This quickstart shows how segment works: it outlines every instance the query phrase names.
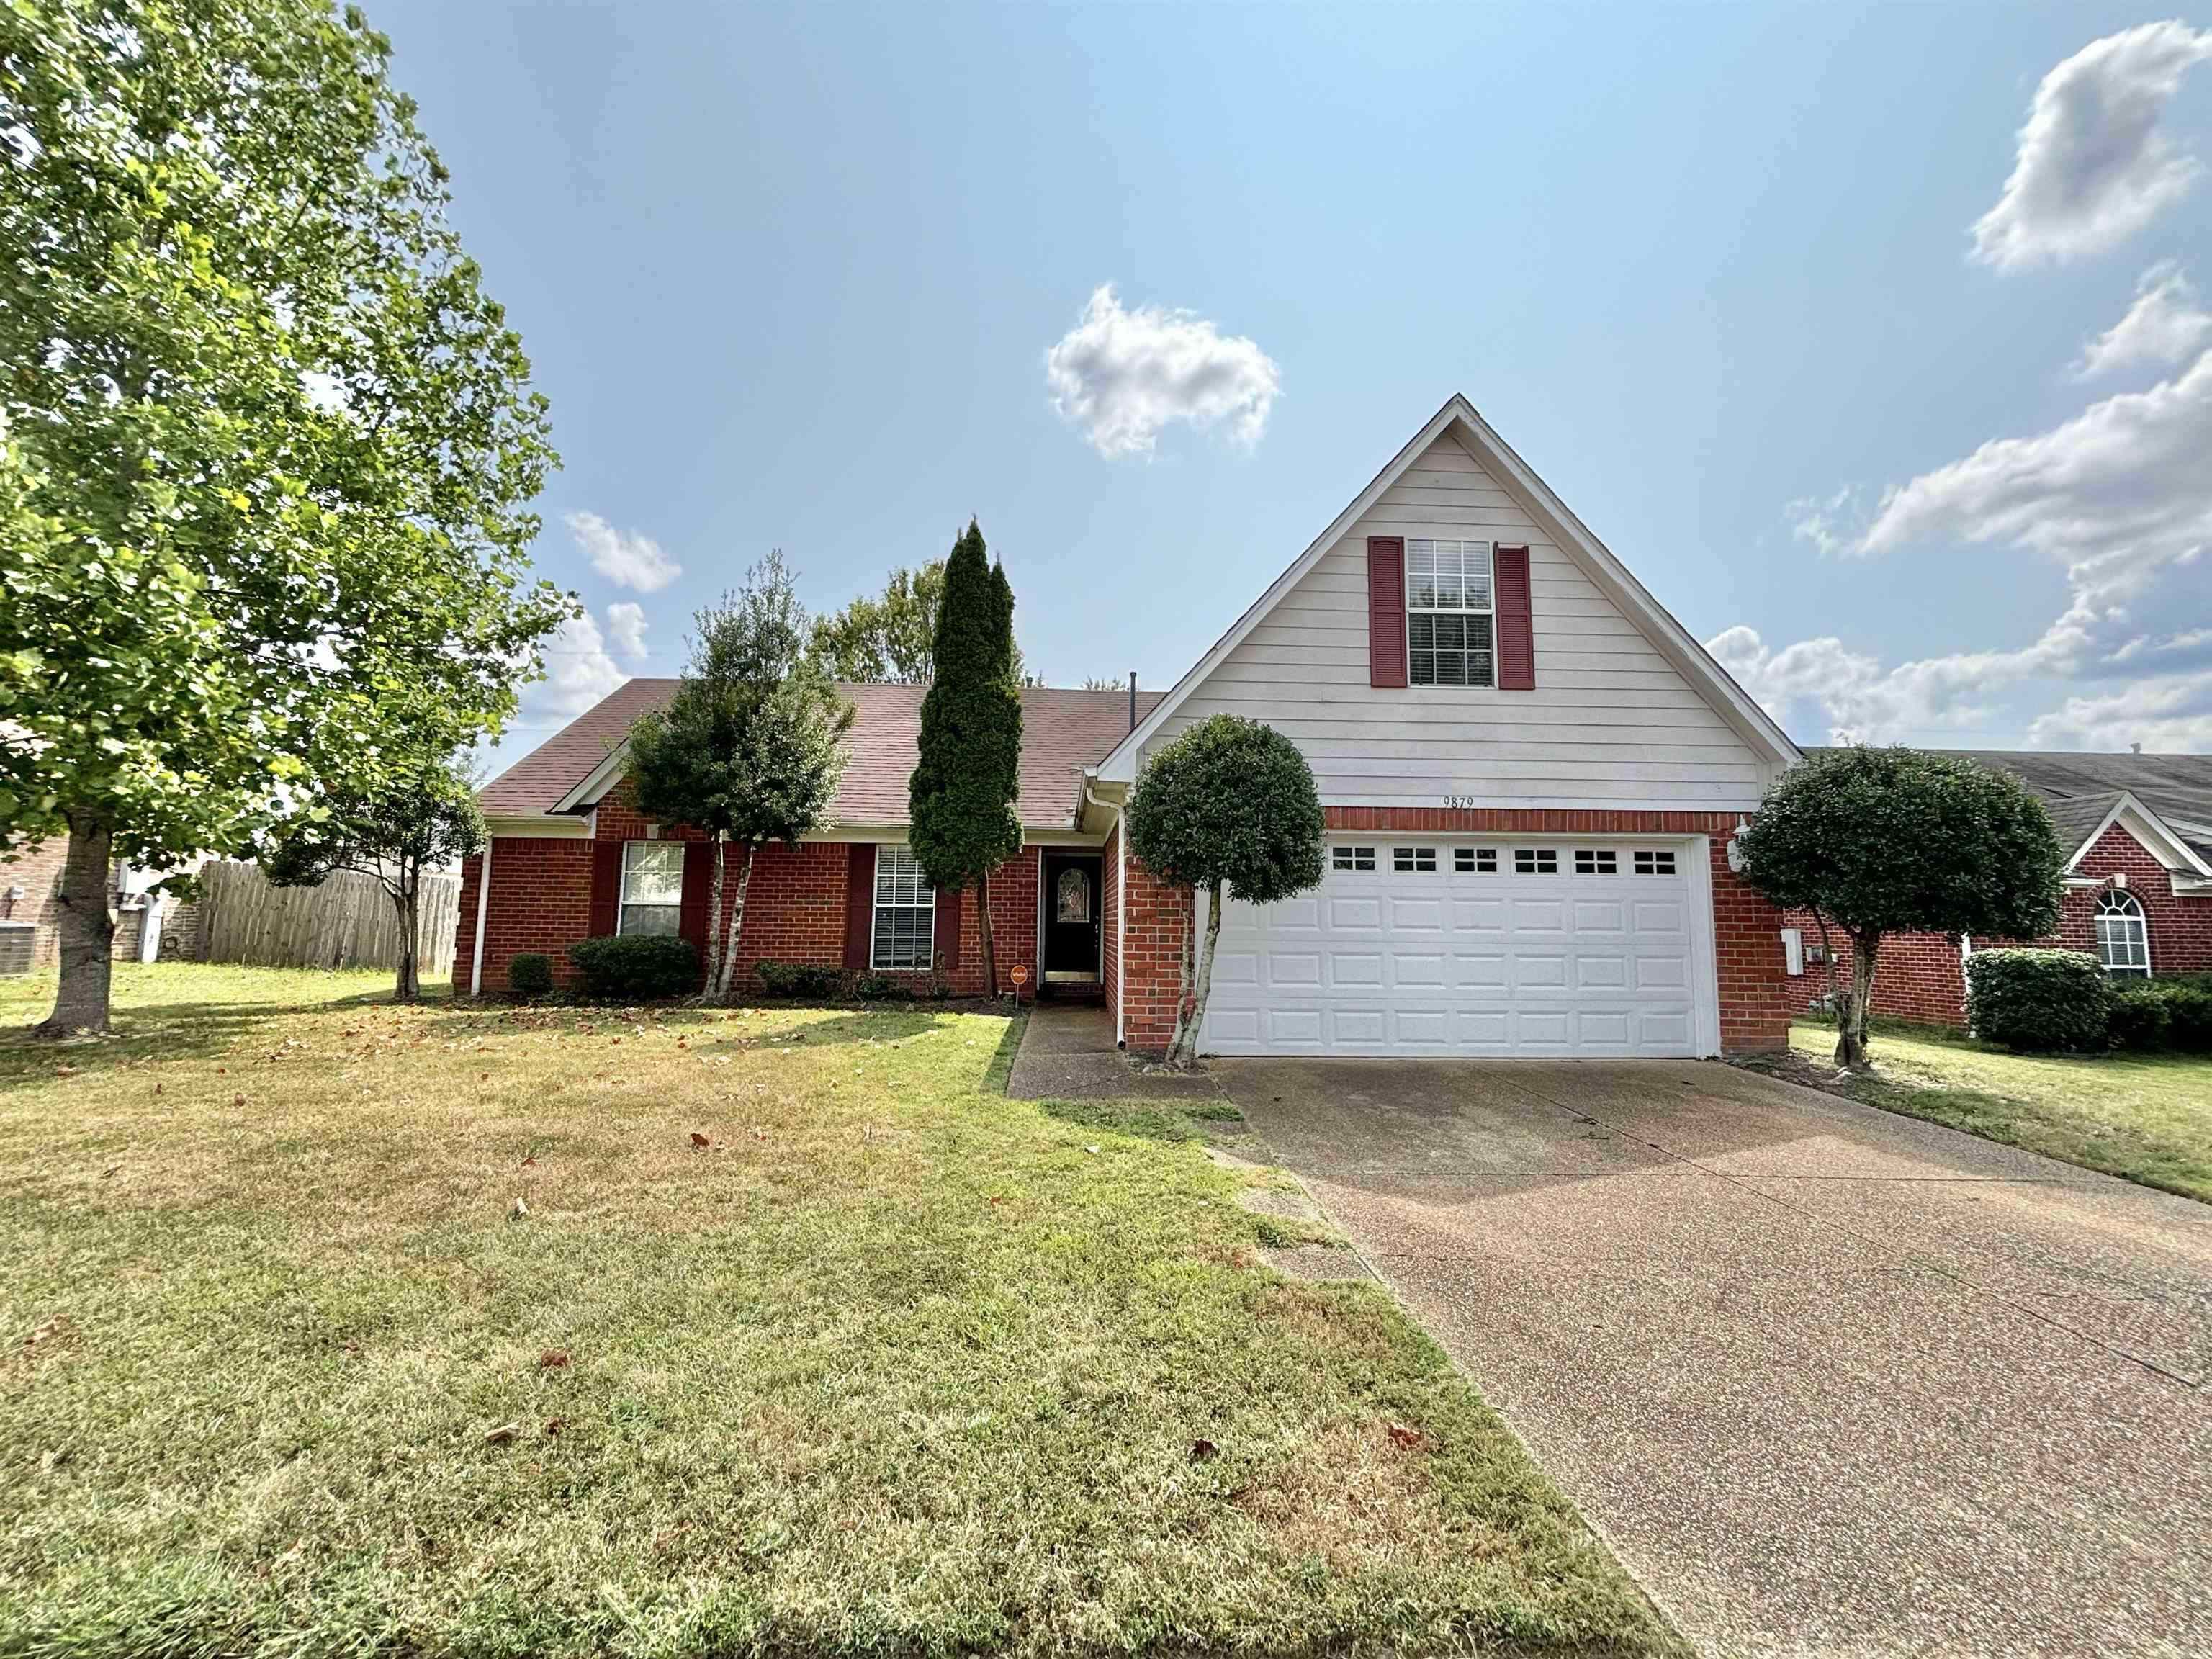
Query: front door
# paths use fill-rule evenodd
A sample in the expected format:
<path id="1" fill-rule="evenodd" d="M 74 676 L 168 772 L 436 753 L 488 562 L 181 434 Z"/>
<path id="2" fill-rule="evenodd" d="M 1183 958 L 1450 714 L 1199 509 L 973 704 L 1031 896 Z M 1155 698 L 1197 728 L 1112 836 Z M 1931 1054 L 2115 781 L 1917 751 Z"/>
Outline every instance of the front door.
<path id="1" fill-rule="evenodd" d="M 1047 981 L 1096 981 L 1100 976 L 1102 933 L 1101 913 L 1102 860 L 1098 855 L 1047 853 L 1042 856 L 1043 976 Z"/>

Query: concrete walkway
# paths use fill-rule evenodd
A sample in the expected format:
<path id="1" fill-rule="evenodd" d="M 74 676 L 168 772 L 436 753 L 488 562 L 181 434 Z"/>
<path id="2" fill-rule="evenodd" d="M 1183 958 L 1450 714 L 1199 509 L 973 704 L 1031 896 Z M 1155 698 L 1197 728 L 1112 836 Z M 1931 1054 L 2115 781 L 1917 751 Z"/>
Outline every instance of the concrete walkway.
<path id="1" fill-rule="evenodd" d="M 1009 1078 L 1007 1095 L 1022 1099 L 1143 1098 L 1220 1098 L 1220 1091 L 1211 1076 L 1138 1070 L 1115 1045 L 1111 1012 L 1099 1004 L 1042 1001 L 1033 1008 Z"/>
<path id="2" fill-rule="evenodd" d="M 1443 1342 L 1686 1632 L 1708 1653 L 1732 1655 L 2179 1655 L 2212 1652 L 2212 1208 L 1716 1064 L 1226 1060 L 1212 1062 L 1226 1093 L 1410 1309 Z"/>

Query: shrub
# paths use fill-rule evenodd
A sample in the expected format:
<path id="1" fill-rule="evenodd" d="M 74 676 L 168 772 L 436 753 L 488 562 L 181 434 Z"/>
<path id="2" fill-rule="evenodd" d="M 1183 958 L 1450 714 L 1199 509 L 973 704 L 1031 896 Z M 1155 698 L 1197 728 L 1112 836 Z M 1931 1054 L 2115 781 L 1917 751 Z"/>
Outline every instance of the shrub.
<path id="1" fill-rule="evenodd" d="M 2139 1052 L 2165 1048 L 2191 1053 L 2212 1053 L 2212 990 L 2192 977 L 2126 981 L 2114 986 L 2110 1038 L 2113 1048 Z"/>
<path id="2" fill-rule="evenodd" d="M 861 1000 L 908 1000 L 913 999 L 915 993 L 907 984 L 878 973 L 868 973 L 858 976 L 853 983 L 852 994 Z"/>
<path id="3" fill-rule="evenodd" d="M 678 996 L 698 989 L 701 975 L 700 957 L 693 941 L 674 935 L 594 936 L 569 946 L 568 956 L 582 976 L 586 991 L 592 997 L 615 1001 L 646 1000 Z"/>
<path id="4" fill-rule="evenodd" d="M 811 964 L 788 963 L 763 959 L 755 969 L 763 994 L 772 996 L 808 1000 L 836 1000 L 843 994 L 845 975 L 842 969 Z"/>
<path id="5" fill-rule="evenodd" d="M 535 997 L 549 994 L 554 988 L 553 969 L 550 957 L 541 952 L 520 952 L 511 959 L 508 970 L 508 986 L 511 992 L 519 996 Z"/>
<path id="6" fill-rule="evenodd" d="M 2112 990 L 2096 957 L 2087 953 L 2043 949 L 2003 949 L 1979 952 L 1968 962 L 1968 1018 L 1976 1036 L 2020 1051 L 2094 1051 L 2105 1047 Z"/>
<path id="7" fill-rule="evenodd" d="M 2171 1012 L 2163 988 L 2150 981 L 2112 987 L 2108 1016 L 2107 1037 L 2112 1048 L 2132 1051 L 2149 1051 L 2166 1047 Z"/>

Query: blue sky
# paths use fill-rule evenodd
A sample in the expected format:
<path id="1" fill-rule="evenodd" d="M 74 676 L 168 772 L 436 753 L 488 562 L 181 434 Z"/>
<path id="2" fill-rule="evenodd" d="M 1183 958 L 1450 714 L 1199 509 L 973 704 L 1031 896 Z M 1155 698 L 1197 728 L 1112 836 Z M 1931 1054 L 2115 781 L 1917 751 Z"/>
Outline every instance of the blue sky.
<path id="1" fill-rule="evenodd" d="M 530 349 L 567 464 L 546 493 L 539 563 L 592 607 L 592 628 L 564 641 L 505 752 L 530 745 L 610 674 L 677 672 L 691 611 L 780 545 L 817 608 L 878 586 L 888 567 L 940 556 L 971 512 L 1010 568 L 1027 659 L 1056 684 L 1136 669 L 1148 686 L 1170 684 L 1452 390 L 1462 391 L 1656 594 L 1809 742 L 1839 728 L 1884 739 L 1986 745 L 2212 747 L 2212 188 L 2190 170 L 2212 147 L 2212 33 L 2114 7 L 751 7 L 378 0 L 371 10 L 454 179 L 457 221 Z M 1057 410 L 1046 359 L 1108 283 L 1115 297 L 1068 350 Z M 2136 312 L 2085 379 L 2084 347 Z"/>

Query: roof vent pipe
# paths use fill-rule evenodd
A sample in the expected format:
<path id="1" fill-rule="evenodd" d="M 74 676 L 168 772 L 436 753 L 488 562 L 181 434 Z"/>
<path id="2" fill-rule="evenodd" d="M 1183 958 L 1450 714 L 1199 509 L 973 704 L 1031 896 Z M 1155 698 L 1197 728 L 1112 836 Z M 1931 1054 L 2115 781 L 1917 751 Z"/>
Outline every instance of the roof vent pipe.
<path id="1" fill-rule="evenodd" d="M 2141 742 L 2131 742 L 2130 745 L 2131 753 L 2140 756 L 2142 752 L 2142 745 Z"/>
<path id="2" fill-rule="evenodd" d="M 1137 672 L 1131 670 L 1128 678 L 1128 730 L 1133 731 L 1137 724 Z"/>

